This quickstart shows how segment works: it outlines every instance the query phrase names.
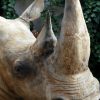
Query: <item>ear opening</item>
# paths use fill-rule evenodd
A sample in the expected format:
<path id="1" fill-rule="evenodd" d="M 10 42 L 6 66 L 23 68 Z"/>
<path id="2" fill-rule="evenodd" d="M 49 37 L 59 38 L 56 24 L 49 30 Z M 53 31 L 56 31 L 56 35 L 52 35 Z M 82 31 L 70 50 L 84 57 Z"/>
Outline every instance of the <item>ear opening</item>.
<path id="1" fill-rule="evenodd" d="M 44 6 L 44 0 L 35 0 L 22 14 L 19 18 L 20 18 L 28 22 L 32 21 L 38 18 L 39 17 L 40 17 L 42 10 L 43 12 Z"/>

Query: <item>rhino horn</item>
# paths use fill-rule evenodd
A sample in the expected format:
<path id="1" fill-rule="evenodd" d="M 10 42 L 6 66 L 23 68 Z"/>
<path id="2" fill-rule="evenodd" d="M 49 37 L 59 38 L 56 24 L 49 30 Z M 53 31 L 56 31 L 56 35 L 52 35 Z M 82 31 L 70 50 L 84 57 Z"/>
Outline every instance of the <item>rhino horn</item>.
<path id="1" fill-rule="evenodd" d="M 59 64 L 64 65 L 66 66 L 66 68 L 65 70 L 64 68 L 64 73 L 66 69 L 66 75 L 67 74 L 74 74 L 80 72 L 84 72 L 82 71 L 87 70 L 88 63 L 90 55 L 90 39 L 86 24 L 84 18 L 82 10 L 80 3 L 80 1 L 78 0 L 65 0 L 64 16 L 62 21 L 61 30 L 60 38 L 58 44 L 59 42 L 59 52 L 60 50 L 59 56 L 61 60 L 62 58 L 62 64 L 61 63 Z M 73 68 L 71 67 L 74 66 Z"/>
<path id="2" fill-rule="evenodd" d="M 46 21 L 37 39 L 33 47 L 36 49 L 36 53 L 37 51 L 39 56 L 42 55 L 43 57 L 47 57 L 48 56 L 53 52 L 57 42 L 57 38 L 55 36 L 52 28 L 51 17 L 49 12 L 48 10 Z"/>

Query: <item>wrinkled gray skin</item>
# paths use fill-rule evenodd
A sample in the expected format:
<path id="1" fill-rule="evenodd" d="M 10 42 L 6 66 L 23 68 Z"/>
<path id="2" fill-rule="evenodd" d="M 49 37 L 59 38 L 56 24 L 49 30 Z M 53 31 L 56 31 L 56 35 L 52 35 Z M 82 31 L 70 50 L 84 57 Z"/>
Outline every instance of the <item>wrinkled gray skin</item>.
<path id="1" fill-rule="evenodd" d="M 88 62 L 90 54 L 90 40 L 86 25 L 84 19 L 79 0 L 65 0 L 65 7 L 61 30 L 61 34 L 59 39 L 58 42 L 53 32 L 52 27 L 50 15 L 48 12 L 47 16 L 46 21 L 37 39 L 34 37 L 30 30 L 29 26 L 29 22 L 34 20 L 39 17 L 41 12 L 43 11 L 44 5 L 44 0 L 35 0 L 26 10 L 20 17 L 14 20 L 9 20 L 2 17 L 0 17 L 0 100 L 99 100 L 100 96 L 99 91 L 99 83 L 93 76 L 88 67 Z"/>

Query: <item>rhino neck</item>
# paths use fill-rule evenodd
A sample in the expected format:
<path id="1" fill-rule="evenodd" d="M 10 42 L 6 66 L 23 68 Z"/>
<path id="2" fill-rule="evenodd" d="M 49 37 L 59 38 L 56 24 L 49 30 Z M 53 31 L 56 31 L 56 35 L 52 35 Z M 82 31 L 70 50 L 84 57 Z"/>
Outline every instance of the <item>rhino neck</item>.
<path id="1" fill-rule="evenodd" d="M 53 69 L 54 69 L 56 73 L 68 75 L 69 74 L 75 74 L 80 73 L 88 69 L 88 62 L 90 54 L 90 40 L 89 36 L 85 22 L 83 15 L 83 14 L 79 0 L 65 0 L 65 4 L 64 15 L 62 23 L 61 32 L 60 38 L 58 42 L 59 42 L 55 51 L 54 55 L 53 59 L 52 57 L 54 63 L 52 63 Z"/>

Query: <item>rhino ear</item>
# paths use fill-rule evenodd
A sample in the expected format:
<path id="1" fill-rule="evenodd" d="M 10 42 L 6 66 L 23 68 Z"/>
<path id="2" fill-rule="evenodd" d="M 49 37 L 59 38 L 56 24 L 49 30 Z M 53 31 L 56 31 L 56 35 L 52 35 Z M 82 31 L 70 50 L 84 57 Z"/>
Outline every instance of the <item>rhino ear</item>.
<path id="1" fill-rule="evenodd" d="M 56 38 L 52 29 L 51 18 L 49 11 L 47 14 L 46 22 L 43 27 L 38 37 L 34 46 L 36 49 L 37 47 L 36 51 L 38 55 L 46 58 L 47 57 L 52 54 L 57 43 L 57 38 Z"/>
<path id="2" fill-rule="evenodd" d="M 22 14 L 20 17 L 22 19 L 28 22 L 32 21 L 39 17 L 40 16 L 42 11 L 43 11 L 44 7 L 44 0 L 35 0 Z"/>

